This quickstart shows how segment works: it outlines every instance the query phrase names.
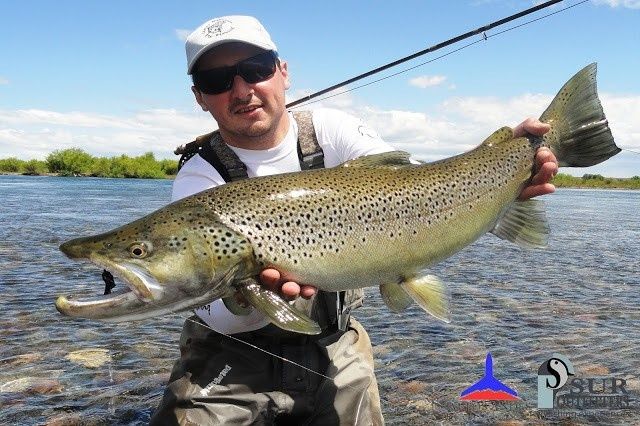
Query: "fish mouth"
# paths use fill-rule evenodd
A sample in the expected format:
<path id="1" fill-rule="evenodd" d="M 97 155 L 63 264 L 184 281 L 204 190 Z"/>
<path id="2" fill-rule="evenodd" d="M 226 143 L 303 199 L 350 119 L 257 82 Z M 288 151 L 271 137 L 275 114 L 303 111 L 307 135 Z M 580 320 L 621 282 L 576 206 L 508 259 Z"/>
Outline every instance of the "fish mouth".
<path id="1" fill-rule="evenodd" d="M 129 262 L 117 263 L 94 253 L 87 260 L 104 269 L 103 276 L 106 286 L 104 295 L 85 298 L 77 298 L 73 296 L 59 296 L 55 303 L 57 310 L 61 313 L 68 316 L 96 319 L 118 318 L 118 320 L 135 319 L 140 319 L 151 316 L 166 303 L 167 295 L 163 287 L 147 270 L 140 266 Z M 111 293 L 111 288 L 116 285 L 108 280 L 114 276 L 127 285 Z M 145 311 L 147 313 L 141 316 L 141 311 Z"/>
<path id="2" fill-rule="evenodd" d="M 220 287 L 214 287 L 200 294 L 193 294 L 178 286 L 165 286 L 161 283 L 148 271 L 142 266 L 129 262 L 118 263 L 94 253 L 87 260 L 96 265 L 113 275 L 126 284 L 113 293 L 110 292 L 109 283 L 105 280 L 106 285 L 105 294 L 93 297 L 79 298 L 72 296 L 59 296 L 55 302 L 56 309 L 63 315 L 78 318 L 94 319 L 109 322 L 117 322 L 146 319 L 201 306 L 223 296 L 227 290 L 224 286 Z M 234 267 L 224 279 L 230 280 Z M 83 260 L 76 257 L 75 260 Z"/>

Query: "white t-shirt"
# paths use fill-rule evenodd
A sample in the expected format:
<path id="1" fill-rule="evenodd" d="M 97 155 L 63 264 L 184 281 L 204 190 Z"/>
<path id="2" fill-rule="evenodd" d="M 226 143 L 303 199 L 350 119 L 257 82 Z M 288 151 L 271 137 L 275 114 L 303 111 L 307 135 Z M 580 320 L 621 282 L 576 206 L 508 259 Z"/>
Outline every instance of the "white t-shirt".
<path id="1" fill-rule="evenodd" d="M 323 150 L 325 167 L 334 167 L 344 162 L 361 156 L 393 151 L 394 149 L 380 138 L 377 133 L 357 118 L 337 110 L 329 109 L 317 109 L 313 111 L 313 122 L 319 144 Z M 263 176 L 301 170 L 297 150 L 298 128 L 295 120 L 290 112 L 290 127 L 283 141 L 276 147 L 266 150 L 248 150 L 230 146 L 247 168 L 248 177 Z M 221 333 L 230 334 L 257 330 L 269 324 L 269 320 L 260 312 L 254 309 L 248 316 L 237 316 L 231 313 L 219 299 L 210 304 L 195 310 L 196 314 L 213 329 Z M 173 201 L 225 183 L 219 173 L 205 160 L 200 155 L 195 155 L 185 163 L 177 175 L 173 185 L 172 196 Z"/>

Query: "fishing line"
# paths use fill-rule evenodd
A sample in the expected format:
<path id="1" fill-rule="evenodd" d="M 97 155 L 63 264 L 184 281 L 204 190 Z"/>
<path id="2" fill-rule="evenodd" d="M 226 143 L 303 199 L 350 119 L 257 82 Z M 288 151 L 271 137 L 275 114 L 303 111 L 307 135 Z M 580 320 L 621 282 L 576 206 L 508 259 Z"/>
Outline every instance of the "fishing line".
<path id="1" fill-rule="evenodd" d="M 321 377 L 335 383 L 335 379 L 318 372 L 307 367 L 264 349 L 229 334 L 219 332 L 215 330 L 206 324 L 194 320 L 190 318 L 186 320 L 209 329 L 224 336 L 236 341 L 244 344 L 254 349 L 256 349 L 281 360 L 289 363 Z M 359 390 L 359 388 L 347 384 L 344 385 L 355 390 Z M 175 316 L 180 316 L 176 314 Z"/>
<path id="2" fill-rule="evenodd" d="M 629 149 L 623 148 L 619 148 L 623 151 L 625 151 L 638 155 L 640 155 L 640 151 L 637 151 Z"/>
<path id="3" fill-rule="evenodd" d="M 335 382 L 334 379 L 321 373 L 315 371 L 307 367 L 264 349 L 229 334 L 218 332 L 206 324 L 194 320 L 187 317 L 187 321 L 197 324 L 213 331 L 231 339 L 263 352 L 269 355 L 296 366 L 333 382 Z M 110 293 L 115 286 L 112 274 L 106 270 L 103 270 L 102 277 L 105 282 L 106 287 L 105 290 L 105 295 Z M 346 386 L 357 390 L 358 388 L 346 384 Z M 177 313 L 171 314 L 176 317 L 181 318 Z M 150 303 L 154 305 L 156 304 Z"/>
<path id="4" fill-rule="evenodd" d="M 583 0 L 559 10 L 525 22 L 491 35 L 486 35 L 486 31 L 490 29 L 504 24 L 511 21 L 555 4 L 564 0 L 554 0 L 541 4 L 537 6 L 463 34 L 396 61 L 357 76 L 287 104 L 286 107 L 290 109 L 308 105 L 353 91 L 407 72 L 430 63 L 454 53 L 458 52 L 480 42 L 485 41 L 491 38 L 530 24 L 588 2 L 590 0 Z M 482 38 L 437 57 L 389 75 L 355 87 L 311 101 L 314 98 L 392 67 L 425 54 L 433 52 L 449 45 L 478 34 L 482 34 Z"/>

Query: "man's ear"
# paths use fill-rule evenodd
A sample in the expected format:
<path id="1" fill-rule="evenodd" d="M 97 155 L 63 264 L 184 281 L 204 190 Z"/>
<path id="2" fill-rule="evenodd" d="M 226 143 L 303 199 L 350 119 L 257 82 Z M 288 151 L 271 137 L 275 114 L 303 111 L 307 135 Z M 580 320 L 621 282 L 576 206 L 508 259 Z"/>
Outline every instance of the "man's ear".
<path id="1" fill-rule="evenodd" d="M 202 93 L 194 86 L 192 86 L 191 89 L 194 95 L 197 102 L 201 107 L 203 111 L 208 111 L 208 108 L 204 102 L 202 97 Z"/>
<path id="2" fill-rule="evenodd" d="M 283 77 L 284 84 L 285 90 L 286 90 L 290 88 L 290 84 L 288 70 L 288 65 L 286 61 L 280 61 L 280 66 L 279 64 L 280 71 Z"/>

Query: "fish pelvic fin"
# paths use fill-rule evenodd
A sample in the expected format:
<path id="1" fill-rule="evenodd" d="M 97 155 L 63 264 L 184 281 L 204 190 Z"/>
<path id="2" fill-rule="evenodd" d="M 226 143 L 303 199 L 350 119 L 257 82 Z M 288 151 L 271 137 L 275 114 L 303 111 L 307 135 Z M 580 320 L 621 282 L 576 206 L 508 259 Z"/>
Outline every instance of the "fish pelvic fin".
<path id="1" fill-rule="evenodd" d="M 614 140 L 597 93 L 596 77 L 597 67 L 596 63 L 592 63 L 577 73 L 562 87 L 549 106 L 541 116 L 540 121 L 551 124 L 551 130 L 543 136 L 542 143 L 550 148 L 555 155 L 561 167 L 586 167 L 601 163 L 621 151 L 616 145 Z"/>
<path id="2" fill-rule="evenodd" d="M 260 286 L 253 278 L 239 283 L 241 293 L 253 307 L 265 314 L 273 324 L 285 330 L 310 335 L 320 334 L 322 330 L 319 325 L 305 314 L 299 311 L 294 308 L 277 294 Z"/>
<path id="3" fill-rule="evenodd" d="M 446 323 L 450 323 L 449 299 L 450 299 L 448 291 L 446 287 L 438 277 L 431 275 L 427 275 L 420 277 L 415 277 L 404 280 L 399 284 L 402 288 L 423 310 Z"/>
<path id="4" fill-rule="evenodd" d="M 547 220 L 543 201 L 537 200 L 528 200 L 524 201 L 514 201 L 507 209 L 490 232 L 502 239 L 510 241 L 524 248 L 542 248 L 547 246 L 550 229 Z"/>
<path id="5" fill-rule="evenodd" d="M 389 309 L 394 312 L 398 313 L 404 310 L 413 303 L 413 298 L 397 283 L 391 282 L 391 283 L 380 284 L 380 292 L 383 300 Z"/>

